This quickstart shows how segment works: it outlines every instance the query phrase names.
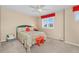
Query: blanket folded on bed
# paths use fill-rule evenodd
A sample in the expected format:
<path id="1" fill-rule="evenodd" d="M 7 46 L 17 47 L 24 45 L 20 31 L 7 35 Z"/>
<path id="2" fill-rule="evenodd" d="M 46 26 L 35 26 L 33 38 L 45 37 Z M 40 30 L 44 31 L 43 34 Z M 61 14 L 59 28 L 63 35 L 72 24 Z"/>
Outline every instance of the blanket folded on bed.
<path id="1" fill-rule="evenodd" d="M 44 36 L 39 36 L 37 37 L 36 38 L 36 45 L 40 46 L 40 44 L 44 44 Z"/>

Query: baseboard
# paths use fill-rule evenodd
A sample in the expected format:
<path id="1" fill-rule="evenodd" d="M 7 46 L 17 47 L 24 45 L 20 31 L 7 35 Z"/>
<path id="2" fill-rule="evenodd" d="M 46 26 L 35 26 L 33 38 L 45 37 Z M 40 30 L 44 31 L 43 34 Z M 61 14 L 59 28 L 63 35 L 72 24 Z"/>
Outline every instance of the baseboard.
<path id="1" fill-rule="evenodd" d="M 4 41 L 0 41 L 2 44 L 2 42 L 6 42 L 6 40 L 2 40 Z"/>
<path id="2" fill-rule="evenodd" d="M 76 46 L 78 46 L 79 48 L 79 44 L 73 43 L 74 42 L 65 41 L 65 43 L 70 44 Z"/>
<path id="3" fill-rule="evenodd" d="M 51 37 L 47 36 L 47 38 L 52 39 Z"/>
<path id="4" fill-rule="evenodd" d="M 52 38 L 48 36 L 47 38 L 52 39 L 63 41 L 65 39 L 60 39 Z"/>

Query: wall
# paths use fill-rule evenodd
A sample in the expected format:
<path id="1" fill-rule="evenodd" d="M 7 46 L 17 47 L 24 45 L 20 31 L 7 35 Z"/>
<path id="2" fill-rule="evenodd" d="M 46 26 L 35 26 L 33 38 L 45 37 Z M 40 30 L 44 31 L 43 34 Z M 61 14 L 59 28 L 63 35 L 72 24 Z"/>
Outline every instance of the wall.
<path id="1" fill-rule="evenodd" d="M 36 26 L 35 17 L 28 16 L 24 14 L 20 13 L 17 12 L 12 10 L 6 9 L 6 8 L 2 6 L 1 11 L 1 41 L 5 41 L 5 40 L 7 34 L 12 33 L 16 35 L 16 27 L 19 25 L 23 25 L 21 24 L 26 25 L 32 25 Z"/>
<path id="2" fill-rule="evenodd" d="M 79 22 L 76 22 L 73 14 L 72 7 L 65 10 L 65 40 L 66 42 L 71 44 L 78 45 L 79 47 Z"/>
<path id="3" fill-rule="evenodd" d="M 47 37 L 54 39 L 63 40 L 63 11 L 59 12 L 57 12 L 55 18 L 55 29 L 42 29 L 41 25 L 42 27 L 42 22 L 41 24 L 42 21 L 40 17 L 38 20 L 38 24 L 40 25 L 38 25 L 40 29 L 40 30 L 44 31 L 47 35 Z"/>
<path id="4" fill-rule="evenodd" d="M 63 11 L 61 12 L 57 12 L 56 15 L 55 20 L 56 18 L 55 29 L 54 30 L 42 29 L 41 25 L 42 26 L 41 22 L 43 21 L 39 18 L 38 20 L 38 24 L 40 25 L 38 25 L 40 29 L 41 30 L 45 32 L 49 38 L 57 39 L 62 40 L 64 39 L 66 43 L 72 44 L 78 46 L 79 46 L 79 22 L 76 22 L 73 14 L 72 7 L 68 7 L 70 8 L 66 8 L 64 12 Z"/>
<path id="5" fill-rule="evenodd" d="M 1 40 L 1 5 L 0 7 L 0 42 Z"/>

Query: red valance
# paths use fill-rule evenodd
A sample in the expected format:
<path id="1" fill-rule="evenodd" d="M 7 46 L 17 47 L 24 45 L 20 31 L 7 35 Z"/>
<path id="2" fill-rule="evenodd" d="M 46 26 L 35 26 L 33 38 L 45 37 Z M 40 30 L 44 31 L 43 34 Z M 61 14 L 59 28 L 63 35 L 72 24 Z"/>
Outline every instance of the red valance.
<path id="1" fill-rule="evenodd" d="M 79 11 L 79 5 L 73 7 L 73 11 Z"/>
<path id="2" fill-rule="evenodd" d="M 42 20 L 43 18 L 54 17 L 55 15 L 55 13 L 50 13 L 52 14 L 49 14 L 41 16 Z"/>

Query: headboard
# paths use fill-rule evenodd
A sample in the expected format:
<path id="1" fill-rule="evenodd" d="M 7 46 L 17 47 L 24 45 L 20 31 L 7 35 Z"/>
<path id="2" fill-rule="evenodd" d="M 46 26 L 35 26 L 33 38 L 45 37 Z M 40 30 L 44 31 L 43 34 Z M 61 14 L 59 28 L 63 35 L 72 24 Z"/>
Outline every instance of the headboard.
<path id="1" fill-rule="evenodd" d="M 20 25 L 16 27 L 16 32 L 18 29 L 19 28 L 30 27 L 34 27 L 30 25 Z"/>
<path id="2" fill-rule="evenodd" d="M 21 26 L 17 26 L 17 28 L 22 27 L 33 27 L 29 25 L 19 25 Z"/>

